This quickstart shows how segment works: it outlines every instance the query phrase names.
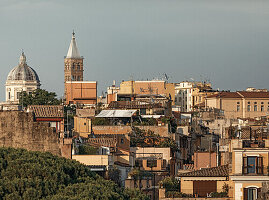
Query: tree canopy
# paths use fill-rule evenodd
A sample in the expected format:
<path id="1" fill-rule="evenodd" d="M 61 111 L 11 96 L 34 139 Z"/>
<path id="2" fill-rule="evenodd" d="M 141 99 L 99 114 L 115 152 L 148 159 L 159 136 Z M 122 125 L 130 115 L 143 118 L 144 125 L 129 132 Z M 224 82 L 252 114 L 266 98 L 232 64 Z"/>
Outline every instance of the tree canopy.
<path id="1" fill-rule="evenodd" d="M 27 107 L 29 105 L 58 105 L 62 102 L 60 100 L 56 98 L 57 96 L 55 92 L 49 92 L 45 90 L 41 89 L 36 89 L 36 90 L 29 94 L 26 92 L 25 91 L 21 93 L 19 100 L 20 105 L 22 105 L 25 107 Z"/>
<path id="2" fill-rule="evenodd" d="M 81 164 L 76 161 L 67 159 L 61 157 L 55 156 L 50 153 L 33 152 L 22 149 L 6 148 L 0 148 L 0 199 L 11 200 L 33 200 L 37 199 L 50 200 L 76 200 L 80 199 L 95 200 L 112 200 L 117 199 L 124 200 L 133 199 L 131 200 L 139 199 L 146 200 L 148 198 L 137 191 L 120 189 L 113 181 L 105 180 L 101 177 L 90 171 L 86 166 Z"/>

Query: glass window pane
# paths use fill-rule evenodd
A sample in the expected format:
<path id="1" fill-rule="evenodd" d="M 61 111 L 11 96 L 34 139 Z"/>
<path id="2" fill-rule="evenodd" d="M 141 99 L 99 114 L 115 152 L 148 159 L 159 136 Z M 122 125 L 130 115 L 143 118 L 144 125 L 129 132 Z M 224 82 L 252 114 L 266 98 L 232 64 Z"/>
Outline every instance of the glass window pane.
<path id="1" fill-rule="evenodd" d="M 247 157 L 248 169 L 248 173 L 256 173 L 256 157 L 254 157 L 250 156 L 252 157 Z"/>

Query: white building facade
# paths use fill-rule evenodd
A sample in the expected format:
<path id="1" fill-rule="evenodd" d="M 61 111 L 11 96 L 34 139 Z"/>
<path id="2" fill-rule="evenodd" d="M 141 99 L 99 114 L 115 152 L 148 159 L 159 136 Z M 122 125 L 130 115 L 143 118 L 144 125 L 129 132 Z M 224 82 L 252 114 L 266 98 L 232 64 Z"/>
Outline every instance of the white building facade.
<path id="1" fill-rule="evenodd" d="M 6 82 L 5 86 L 6 92 L 6 103 L 14 104 L 18 104 L 19 103 L 20 93 L 24 91 L 28 93 L 28 94 L 34 91 L 35 90 L 40 88 L 40 81 L 38 76 L 34 69 L 33 69 L 27 65 L 26 61 L 26 57 L 22 51 L 22 55 L 20 57 L 19 65 L 13 68 L 9 73 Z"/>
<path id="2" fill-rule="evenodd" d="M 192 101 L 193 95 L 192 96 L 193 88 L 193 82 L 181 82 L 177 84 L 175 84 L 175 105 L 180 107 L 180 111 L 183 112 L 191 112 L 193 109 L 193 99 Z"/>

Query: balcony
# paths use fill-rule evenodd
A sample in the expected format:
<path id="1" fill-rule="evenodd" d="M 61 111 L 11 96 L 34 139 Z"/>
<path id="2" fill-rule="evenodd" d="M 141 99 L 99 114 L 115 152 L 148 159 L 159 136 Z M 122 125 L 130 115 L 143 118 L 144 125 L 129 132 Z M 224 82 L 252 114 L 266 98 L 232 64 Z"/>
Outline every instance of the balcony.
<path id="1" fill-rule="evenodd" d="M 256 141 L 254 140 L 255 141 L 249 140 L 243 140 L 243 148 L 265 148 L 265 141 L 263 140 Z"/>

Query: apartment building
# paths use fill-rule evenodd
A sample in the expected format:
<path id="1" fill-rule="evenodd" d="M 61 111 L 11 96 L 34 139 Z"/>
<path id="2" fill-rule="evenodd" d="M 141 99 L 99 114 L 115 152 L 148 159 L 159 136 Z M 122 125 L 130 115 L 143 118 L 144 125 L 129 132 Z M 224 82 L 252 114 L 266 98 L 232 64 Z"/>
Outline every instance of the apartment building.
<path id="1" fill-rule="evenodd" d="M 224 111 L 225 118 L 231 119 L 244 118 L 256 118 L 264 116 L 267 116 L 269 112 L 269 92 L 257 92 L 240 91 L 236 92 L 222 92 L 206 97 L 205 106 L 208 108 L 216 108 Z"/>
<path id="2" fill-rule="evenodd" d="M 230 140 L 230 152 L 232 156 L 231 164 L 230 181 L 231 192 L 234 199 L 237 200 L 255 200 L 259 197 L 262 186 L 263 183 L 269 181 L 268 171 L 269 147 L 269 140 L 267 136 L 265 138 L 264 136 L 254 140 L 252 138 L 244 139 L 246 138 L 240 139 L 236 138 Z"/>
<path id="3" fill-rule="evenodd" d="M 199 107 L 204 105 L 205 99 L 206 96 L 214 94 L 217 91 L 212 90 L 211 85 L 210 83 L 200 82 L 193 82 L 186 81 L 175 84 L 175 97 L 174 102 L 175 100 L 175 105 L 180 107 L 181 112 L 189 112 L 193 111 L 195 107 Z"/>

